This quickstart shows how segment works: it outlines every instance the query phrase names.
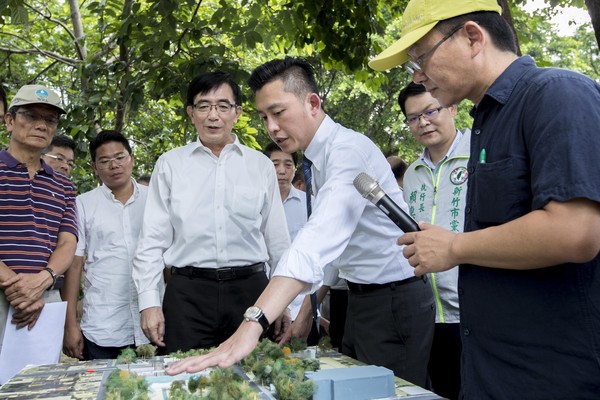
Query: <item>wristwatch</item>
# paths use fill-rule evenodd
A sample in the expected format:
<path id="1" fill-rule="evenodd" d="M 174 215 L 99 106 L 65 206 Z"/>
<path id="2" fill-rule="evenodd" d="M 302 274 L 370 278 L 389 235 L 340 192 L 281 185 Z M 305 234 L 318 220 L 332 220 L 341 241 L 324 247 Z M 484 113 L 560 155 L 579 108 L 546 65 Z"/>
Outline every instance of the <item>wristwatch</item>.
<path id="1" fill-rule="evenodd" d="M 51 290 L 55 287 L 58 276 L 56 274 L 51 268 L 47 267 L 45 267 L 44 270 L 48 272 L 51 276 L 52 280 L 52 285 L 46 290 Z"/>
<path id="2" fill-rule="evenodd" d="M 251 321 L 258 322 L 262 327 L 264 333 L 269 329 L 270 324 L 261 308 L 257 306 L 250 306 L 245 312 L 243 316 L 246 321 Z"/>

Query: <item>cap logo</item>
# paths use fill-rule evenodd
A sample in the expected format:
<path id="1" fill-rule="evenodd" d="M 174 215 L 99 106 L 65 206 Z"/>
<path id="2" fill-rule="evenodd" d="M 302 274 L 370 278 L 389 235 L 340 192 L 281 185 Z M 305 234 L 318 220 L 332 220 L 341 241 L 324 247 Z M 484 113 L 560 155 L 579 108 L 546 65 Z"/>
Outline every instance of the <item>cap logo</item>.
<path id="1" fill-rule="evenodd" d="M 37 99 L 44 102 L 48 102 L 49 93 L 46 90 L 42 89 L 37 89 L 35 92 Z"/>
<path id="2" fill-rule="evenodd" d="M 411 27 L 410 28 L 414 29 L 415 26 L 419 26 L 423 25 L 421 22 L 424 18 L 422 14 L 418 14 L 413 16 L 404 17 L 402 31 L 404 32 L 407 28 Z"/>

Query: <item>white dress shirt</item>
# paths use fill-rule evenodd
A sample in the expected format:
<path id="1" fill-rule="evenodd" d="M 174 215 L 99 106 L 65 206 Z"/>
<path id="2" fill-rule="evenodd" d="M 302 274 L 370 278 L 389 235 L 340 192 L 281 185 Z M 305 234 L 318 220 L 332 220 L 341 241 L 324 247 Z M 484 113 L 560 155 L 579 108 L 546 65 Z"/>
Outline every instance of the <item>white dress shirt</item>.
<path id="1" fill-rule="evenodd" d="M 307 221 L 307 216 L 306 193 L 298 189 L 291 185 L 290 187 L 290 191 L 287 197 L 283 202 L 290 239 L 293 241 L 297 234 Z"/>
<path id="2" fill-rule="evenodd" d="M 78 196 L 77 202 L 79 233 L 76 255 L 86 257 L 85 266 L 85 285 L 83 303 L 83 314 L 80 326 L 85 336 L 97 345 L 105 347 L 118 347 L 132 344 L 139 345 L 149 342 L 140 328 L 140 320 L 137 301 L 137 292 L 132 279 L 132 264 L 143 219 L 143 215 L 147 197 L 147 187 L 138 184 L 133 179 L 134 193 L 124 205 L 115 198 L 111 190 L 104 185 Z"/>
<path id="3" fill-rule="evenodd" d="M 323 279 L 323 268 L 330 263 L 339 269 L 339 276 L 355 283 L 385 283 L 402 280 L 414 276 L 414 270 L 402 254 L 402 247 L 396 244 L 396 240 L 403 232 L 378 208 L 360 195 L 353 185 L 354 178 L 361 172 L 365 172 L 378 181 L 386 193 L 403 209 L 408 209 L 387 161 L 381 152 L 369 138 L 336 123 L 327 115 L 305 152 L 306 157 L 312 161 L 313 186 L 315 195 L 312 214 L 307 223 L 297 235 L 290 248 L 283 255 L 273 275 L 291 277 L 312 284 L 311 292 L 319 288 Z"/>
<path id="4" fill-rule="evenodd" d="M 306 193 L 297 189 L 291 184 L 289 194 L 283 202 L 290 238 L 292 242 L 297 234 L 307 221 L 307 214 Z M 288 307 L 290 309 L 291 319 L 295 320 L 303 303 L 305 295 L 301 294 L 292 301 Z"/>
<path id="5" fill-rule="evenodd" d="M 171 150 L 159 158 L 152 174 L 142 230 L 134 262 L 133 276 L 138 290 L 140 311 L 149 307 L 160 306 L 159 283 L 162 278 L 163 260 L 165 265 L 176 267 L 191 266 L 205 268 L 217 268 L 250 265 L 259 262 L 266 262 L 271 266 L 276 265 L 283 251 L 289 247 L 290 241 L 276 176 L 271 160 L 259 152 L 240 144 L 236 136 L 233 143 L 226 145 L 218 158 L 198 140 L 185 146 Z"/>

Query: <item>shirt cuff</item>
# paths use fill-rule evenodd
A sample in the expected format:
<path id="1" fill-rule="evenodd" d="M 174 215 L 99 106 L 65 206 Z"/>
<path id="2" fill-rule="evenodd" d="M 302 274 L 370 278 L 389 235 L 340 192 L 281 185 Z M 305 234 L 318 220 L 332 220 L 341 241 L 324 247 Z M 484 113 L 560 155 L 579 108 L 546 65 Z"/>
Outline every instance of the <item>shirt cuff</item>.
<path id="1" fill-rule="evenodd" d="M 282 256 L 272 276 L 281 276 L 295 279 L 309 284 L 310 288 L 299 294 L 308 294 L 314 292 L 321 287 L 323 279 L 323 271 L 317 255 L 298 251 L 293 249 L 288 249 Z"/>
<path id="2" fill-rule="evenodd" d="M 149 290 L 138 294 L 138 304 L 140 312 L 147 308 L 154 307 L 161 307 L 161 298 L 159 290 Z"/>

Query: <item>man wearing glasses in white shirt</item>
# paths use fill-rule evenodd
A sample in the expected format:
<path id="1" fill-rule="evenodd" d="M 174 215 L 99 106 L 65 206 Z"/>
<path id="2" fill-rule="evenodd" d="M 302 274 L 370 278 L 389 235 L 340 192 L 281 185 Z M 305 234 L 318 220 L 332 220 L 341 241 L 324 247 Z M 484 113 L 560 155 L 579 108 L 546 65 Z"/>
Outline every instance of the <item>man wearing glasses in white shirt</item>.
<path id="1" fill-rule="evenodd" d="M 194 348 L 208 348 L 218 345 L 231 335 L 243 320 L 244 310 L 253 304 L 267 284 L 265 263 L 273 268 L 290 243 L 284 211 L 272 162 L 259 152 L 241 144 L 232 130 L 242 112 L 240 88 L 226 72 L 211 72 L 199 75 L 189 84 L 186 111 L 198 135 L 198 140 L 163 154 L 156 163 L 150 182 L 148 202 L 139 244 L 134 261 L 134 278 L 138 290 L 142 327 L 147 337 L 154 343 L 165 348 L 166 353 Z M 163 263 L 172 270 L 161 308 L 158 284 L 162 278 Z"/>
<path id="2" fill-rule="evenodd" d="M 106 130 L 99 133 L 90 143 L 92 166 L 102 185 L 77 197 L 79 239 L 73 263 L 67 272 L 63 296 L 68 302 L 64 341 L 64 353 L 77 359 L 116 359 L 124 348 L 138 346 L 149 342 L 141 330 L 137 301 L 137 294 L 132 278 L 132 261 L 141 227 L 147 195 L 147 187 L 137 184 L 131 176 L 134 163 L 134 157 L 128 140 L 118 131 Z M 86 274 L 81 325 L 78 323 L 76 309 L 82 270 L 85 262 Z"/>

